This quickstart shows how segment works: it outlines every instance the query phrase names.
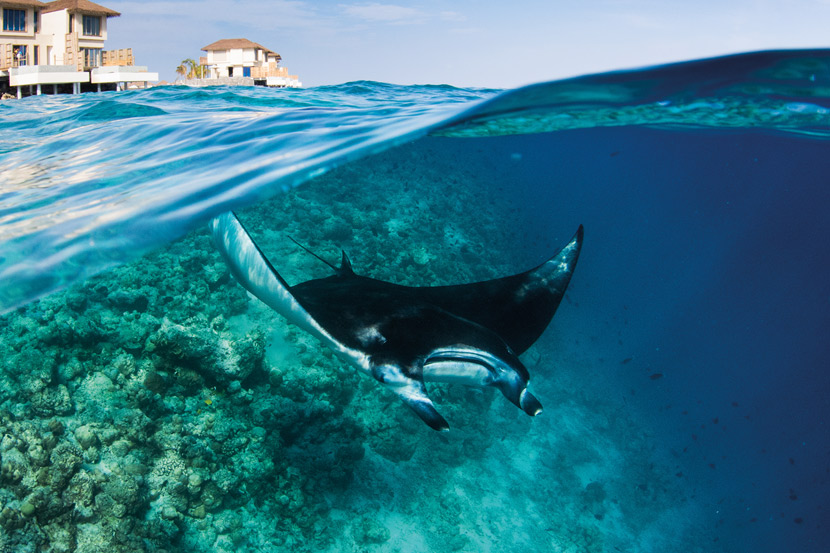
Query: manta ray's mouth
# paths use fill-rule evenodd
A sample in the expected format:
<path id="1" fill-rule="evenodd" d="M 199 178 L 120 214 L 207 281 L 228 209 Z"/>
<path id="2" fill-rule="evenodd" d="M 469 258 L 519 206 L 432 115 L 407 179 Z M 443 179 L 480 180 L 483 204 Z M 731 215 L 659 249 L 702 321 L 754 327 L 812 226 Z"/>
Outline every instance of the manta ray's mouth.
<path id="1" fill-rule="evenodd" d="M 490 353 L 481 350 L 449 348 L 435 351 L 430 354 L 424 362 L 423 371 L 424 380 L 430 382 L 436 382 L 455 383 L 480 387 L 492 385 L 497 377 L 497 366 L 506 364 Z"/>
<path id="2" fill-rule="evenodd" d="M 471 348 L 447 348 L 432 352 L 425 361 L 423 367 L 423 377 L 425 381 L 453 383 L 479 387 L 492 386 L 498 387 L 508 399 L 529 415 L 534 416 L 543 410 L 541 404 L 527 389 L 528 379 L 522 375 L 528 373 L 517 357 L 508 361 L 487 351 Z"/>

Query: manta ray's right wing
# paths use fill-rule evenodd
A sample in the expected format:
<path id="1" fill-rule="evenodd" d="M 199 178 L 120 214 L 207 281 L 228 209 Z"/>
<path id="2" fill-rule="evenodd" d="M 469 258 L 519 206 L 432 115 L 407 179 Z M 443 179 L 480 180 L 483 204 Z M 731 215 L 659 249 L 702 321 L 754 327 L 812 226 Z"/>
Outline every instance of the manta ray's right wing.
<path id="1" fill-rule="evenodd" d="M 487 281 L 456 285 L 418 288 L 419 296 L 448 311 L 489 328 L 502 338 L 518 354 L 523 353 L 539 338 L 549 324 L 566 292 L 580 254 L 585 229 L 580 225 L 573 237 L 558 253 L 537 267 L 519 274 Z"/>

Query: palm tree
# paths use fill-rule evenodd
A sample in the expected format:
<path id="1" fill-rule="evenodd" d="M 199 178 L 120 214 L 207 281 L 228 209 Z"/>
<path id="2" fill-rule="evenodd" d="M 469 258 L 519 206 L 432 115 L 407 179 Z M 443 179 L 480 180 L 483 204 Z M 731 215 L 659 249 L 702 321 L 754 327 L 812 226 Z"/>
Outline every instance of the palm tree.
<path id="1" fill-rule="evenodd" d="M 194 59 L 188 58 L 183 61 L 182 63 L 187 65 L 188 69 L 188 73 L 187 77 L 190 79 L 197 78 L 202 78 L 203 74 L 203 70 L 202 66 L 198 64 Z"/>
<path id="2" fill-rule="evenodd" d="M 187 65 L 188 69 L 188 73 L 187 77 L 190 79 L 196 78 L 196 63 L 193 59 L 189 58 L 182 62 Z"/>
<path id="3" fill-rule="evenodd" d="M 186 60 L 185 60 L 178 65 L 176 69 L 176 73 L 182 77 L 184 77 L 187 73 Z"/>
<path id="4" fill-rule="evenodd" d="M 186 58 L 176 67 L 176 73 L 188 79 L 197 79 L 204 78 L 207 72 L 207 67 L 197 64 L 197 62 L 191 58 Z"/>

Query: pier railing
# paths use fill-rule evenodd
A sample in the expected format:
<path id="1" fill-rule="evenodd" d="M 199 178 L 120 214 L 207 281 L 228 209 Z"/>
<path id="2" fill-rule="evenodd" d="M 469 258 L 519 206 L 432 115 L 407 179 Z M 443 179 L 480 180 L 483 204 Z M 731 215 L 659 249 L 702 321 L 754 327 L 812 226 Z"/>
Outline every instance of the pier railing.
<path id="1" fill-rule="evenodd" d="M 63 64 L 73 66 L 79 71 L 91 68 L 89 59 L 85 58 L 84 51 L 78 47 L 78 33 L 67 33 L 66 38 L 66 47 L 64 55 Z M 132 48 L 126 48 L 115 50 L 101 51 L 101 66 L 134 66 L 135 64 Z M 11 68 L 27 64 L 27 58 L 17 58 L 13 43 L 0 43 L 0 70 L 5 71 Z"/>
<path id="2" fill-rule="evenodd" d="M 21 52 L 20 47 L 9 43 L 2 43 L 0 46 L 0 70 L 5 71 L 11 68 L 29 65 L 31 58 L 31 48 L 24 48 Z"/>
<path id="3" fill-rule="evenodd" d="M 287 69 L 284 67 L 278 67 L 275 61 L 267 63 L 269 64 L 258 67 L 251 67 L 251 77 L 255 79 L 264 79 L 268 77 L 283 77 L 289 79 L 298 80 L 298 76 L 294 75 L 289 75 Z"/>
<path id="4" fill-rule="evenodd" d="M 115 50 L 103 51 L 102 56 L 102 66 L 131 66 L 135 65 L 132 49 L 129 48 Z"/>

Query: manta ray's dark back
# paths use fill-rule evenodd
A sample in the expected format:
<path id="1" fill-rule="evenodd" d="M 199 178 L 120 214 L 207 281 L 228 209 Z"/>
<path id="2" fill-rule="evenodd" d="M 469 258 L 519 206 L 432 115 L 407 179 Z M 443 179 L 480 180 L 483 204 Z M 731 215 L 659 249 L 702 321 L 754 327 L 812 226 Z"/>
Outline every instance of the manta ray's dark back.
<path id="1" fill-rule="evenodd" d="M 567 289 L 581 250 L 584 231 L 581 225 L 566 246 L 546 262 L 530 270 L 517 274 L 487 281 L 447 286 L 413 287 L 398 285 L 354 274 L 347 256 L 343 253 L 340 268 L 325 262 L 336 271 L 336 276 L 304 282 L 292 287 L 292 291 L 316 317 L 324 319 L 333 314 L 330 305 L 337 304 L 339 314 L 344 311 L 353 313 L 374 305 L 386 309 L 398 302 L 421 305 L 428 304 L 488 328 L 501 338 L 518 355 L 527 350 L 542 334 L 552 319 Z"/>

